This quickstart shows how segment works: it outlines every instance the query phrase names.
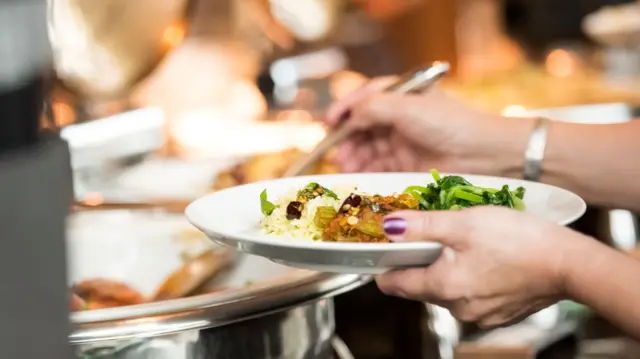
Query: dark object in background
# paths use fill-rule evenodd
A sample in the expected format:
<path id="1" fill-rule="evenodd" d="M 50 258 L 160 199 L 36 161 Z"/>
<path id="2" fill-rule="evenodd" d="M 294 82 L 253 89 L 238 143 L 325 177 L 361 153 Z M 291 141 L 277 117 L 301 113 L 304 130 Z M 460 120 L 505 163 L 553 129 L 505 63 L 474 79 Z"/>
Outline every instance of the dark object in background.
<path id="1" fill-rule="evenodd" d="M 47 0 L 0 0 L 0 281 L 2 288 L 0 298 L 0 358 L 40 359 L 45 358 L 72 358 L 72 352 L 68 342 L 70 327 L 68 315 L 69 298 L 66 285 L 65 219 L 71 204 L 72 190 L 69 152 L 67 144 L 55 135 L 43 136 L 39 133 L 41 114 L 45 92 L 42 81 L 49 69 L 50 49 L 47 33 Z"/>
<path id="2" fill-rule="evenodd" d="M 588 41 L 581 28 L 582 18 L 604 6 L 624 4 L 635 0 L 503 0 L 506 22 L 507 33 L 517 40 L 527 51 L 532 58 L 537 59 L 541 58 L 551 45 L 568 41 Z"/>
<path id="3" fill-rule="evenodd" d="M 42 113 L 43 95 L 44 89 L 42 80 L 39 76 L 14 89 L 0 94 L 0 154 L 12 150 L 37 143 L 40 125 L 40 114 Z"/>
<path id="4" fill-rule="evenodd" d="M 385 295 L 380 292 L 375 283 L 370 283 L 362 287 L 341 295 L 335 298 L 336 332 L 351 350 L 355 358 L 364 359 L 398 359 L 421 358 L 438 358 L 437 346 L 427 327 L 427 315 L 424 303 L 406 300 Z"/>

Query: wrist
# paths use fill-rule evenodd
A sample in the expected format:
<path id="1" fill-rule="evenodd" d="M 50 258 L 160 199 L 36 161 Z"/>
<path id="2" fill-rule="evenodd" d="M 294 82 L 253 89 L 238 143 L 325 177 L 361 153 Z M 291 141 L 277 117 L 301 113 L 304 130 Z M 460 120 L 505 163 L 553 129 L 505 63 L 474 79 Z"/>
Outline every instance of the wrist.
<path id="1" fill-rule="evenodd" d="M 479 121 L 479 130 L 476 135 L 477 145 L 472 156 L 475 160 L 480 170 L 484 174 L 515 178 L 521 178 L 523 173 L 524 163 L 524 156 L 531 132 L 534 126 L 536 120 L 532 118 L 508 118 L 500 116 L 488 116 L 483 121 Z"/>
<path id="2" fill-rule="evenodd" d="M 582 301 L 582 294 L 586 288 L 590 286 L 588 279 L 593 277 L 596 273 L 589 271 L 593 268 L 598 268 L 603 266 L 603 262 L 607 262 L 610 252 L 615 251 L 599 242 L 594 238 L 572 231 L 572 236 L 563 238 L 562 244 L 558 246 L 561 260 L 558 267 L 558 271 L 561 287 L 564 297 L 578 301 Z"/>

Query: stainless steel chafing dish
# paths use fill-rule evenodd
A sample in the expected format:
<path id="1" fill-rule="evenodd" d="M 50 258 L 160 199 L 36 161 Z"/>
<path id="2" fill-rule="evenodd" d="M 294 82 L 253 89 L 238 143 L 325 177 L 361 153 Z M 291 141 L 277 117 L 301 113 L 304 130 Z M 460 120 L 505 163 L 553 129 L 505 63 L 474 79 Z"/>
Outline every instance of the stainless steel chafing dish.
<path id="1" fill-rule="evenodd" d="M 275 358 L 290 359 L 325 358 L 350 358 L 350 352 L 334 334 L 334 317 L 332 297 L 364 284 L 369 278 L 356 275 L 334 275 L 287 268 L 257 257 L 238 254 L 234 268 L 215 279 L 215 287 L 221 286 L 231 288 L 222 291 L 174 300 L 103 309 L 74 312 L 70 318 L 74 328 L 69 340 L 74 347 L 78 358 L 172 358 L 219 358 L 248 359 Z M 101 277 L 123 281 L 147 295 L 162 278 L 179 266 L 183 251 L 211 250 L 212 243 L 181 239 L 175 235 L 182 225 L 188 225 L 182 215 L 148 211 L 92 211 L 74 214 L 70 219 L 68 240 L 70 281 L 74 283 L 91 277 Z"/>

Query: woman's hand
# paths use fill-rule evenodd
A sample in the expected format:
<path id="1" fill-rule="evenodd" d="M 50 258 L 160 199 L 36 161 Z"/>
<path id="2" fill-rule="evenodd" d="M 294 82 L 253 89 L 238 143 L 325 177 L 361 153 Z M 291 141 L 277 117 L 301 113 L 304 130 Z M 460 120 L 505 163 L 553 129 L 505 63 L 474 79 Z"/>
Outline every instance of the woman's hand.
<path id="1" fill-rule="evenodd" d="M 567 257 L 584 255 L 584 247 L 593 246 L 594 241 L 578 233 L 531 215 L 504 208 L 486 206 L 459 211 L 433 212 L 396 212 L 385 219 L 384 227 L 390 239 L 395 242 L 408 241 L 434 241 L 442 243 L 445 248 L 441 257 L 431 267 L 394 271 L 377 277 L 377 284 L 384 293 L 409 299 L 429 302 L 447 308 L 458 319 L 467 322 L 475 322 L 484 327 L 504 325 L 521 319 L 567 296 L 565 282 L 568 271 Z"/>
<path id="2" fill-rule="evenodd" d="M 414 171 L 425 171 L 435 167 L 444 172 L 467 172 L 498 175 L 519 174 L 527 139 L 532 125 L 529 120 L 521 119 L 515 120 L 487 114 L 470 108 L 435 88 L 422 95 L 403 95 L 380 92 L 395 80 L 389 77 L 376 79 L 332 106 L 327 115 L 330 126 L 345 121 L 359 129 L 359 133 L 343 143 L 338 152 L 337 161 L 345 172 Z"/>

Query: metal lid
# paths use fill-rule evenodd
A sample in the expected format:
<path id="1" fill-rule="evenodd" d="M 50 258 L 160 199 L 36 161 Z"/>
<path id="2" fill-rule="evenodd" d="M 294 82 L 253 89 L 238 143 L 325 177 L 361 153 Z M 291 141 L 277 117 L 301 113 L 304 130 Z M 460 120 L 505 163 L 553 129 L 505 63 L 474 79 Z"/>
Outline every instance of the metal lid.
<path id="1" fill-rule="evenodd" d="M 104 309 L 75 312 L 70 315 L 74 329 L 68 340 L 74 345 L 102 341 L 153 336 L 211 327 L 216 327 L 305 304 L 309 302 L 337 295 L 367 283 L 371 277 L 356 275 L 339 275 L 287 268 L 258 257 L 239 254 L 235 268 L 229 273 L 228 283 L 233 289 L 180 299 Z M 96 276 L 129 282 L 135 288 L 147 293 L 155 287 L 155 283 L 180 264 L 177 251 L 189 248 L 202 250 L 201 243 L 178 246 L 171 233 L 180 229 L 182 223 L 188 224 L 182 215 L 144 211 L 99 211 L 79 213 L 70 218 L 68 239 L 71 280 L 76 281 Z M 254 283 L 249 286 L 243 285 L 248 278 Z"/>
<path id="2" fill-rule="evenodd" d="M 367 283 L 372 277 L 356 275 L 341 275 L 295 270 L 291 274 L 271 282 L 257 284 L 250 287 L 175 300 L 130 306 L 72 313 L 71 320 L 75 327 L 69 338 L 71 344 L 77 344 L 108 340 L 153 336 L 198 329 L 221 326 L 246 319 L 298 306 L 308 302 L 341 294 Z"/>

